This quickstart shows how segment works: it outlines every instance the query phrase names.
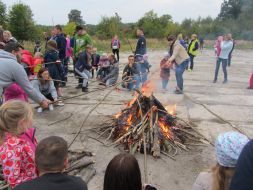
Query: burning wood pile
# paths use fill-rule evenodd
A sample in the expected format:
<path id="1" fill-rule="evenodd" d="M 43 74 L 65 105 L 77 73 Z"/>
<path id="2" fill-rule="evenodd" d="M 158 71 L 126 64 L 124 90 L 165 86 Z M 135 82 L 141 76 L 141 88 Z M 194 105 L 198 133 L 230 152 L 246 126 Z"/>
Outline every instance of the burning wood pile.
<path id="1" fill-rule="evenodd" d="M 122 144 L 125 150 L 133 154 L 136 152 L 144 153 L 145 151 L 155 157 L 159 157 L 163 154 L 175 160 L 175 155 L 182 150 L 189 151 L 189 145 L 191 145 L 204 142 L 202 137 L 188 125 L 175 116 L 175 106 L 170 107 L 170 109 L 166 109 L 157 98 L 151 92 L 146 86 L 140 93 L 138 90 L 134 97 L 121 112 L 115 115 L 112 124 L 101 129 L 100 130 L 101 136 L 107 136 L 107 140 L 111 139 L 113 142 L 112 146 Z"/>

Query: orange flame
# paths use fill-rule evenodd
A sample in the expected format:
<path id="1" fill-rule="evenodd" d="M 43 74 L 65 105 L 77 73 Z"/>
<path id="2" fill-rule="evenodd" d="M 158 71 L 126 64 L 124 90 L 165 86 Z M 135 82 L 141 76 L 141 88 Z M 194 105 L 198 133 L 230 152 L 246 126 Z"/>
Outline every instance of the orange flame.
<path id="1" fill-rule="evenodd" d="M 156 89 L 155 85 L 150 81 L 147 81 L 143 86 L 141 90 L 142 94 L 148 97 L 152 95 L 152 94 Z"/>
<path id="2" fill-rule="evenodd" d="M 170 130 L 169 127 L 170 126 L 168 126 L 164 123 L 160 121 L 158 121 L 158 123 L 160 127 L 160 129 L 161 129 L 164 136 L 168 139 L 173 140 L 173 135 Z"/>
<path id="3" fill-rule="evenodd" d="M 176 112 L 177 104 L 173 104 L 175 105 L 167 105 L 165 108 L 168 113 L 173 116 L 177 115 L 176 114 Z"/>
<path id="4" fill-rule="evenodd" d="M 123 114 L 119 113 L 113 116 L 116 118 L 117 119 Z"/>

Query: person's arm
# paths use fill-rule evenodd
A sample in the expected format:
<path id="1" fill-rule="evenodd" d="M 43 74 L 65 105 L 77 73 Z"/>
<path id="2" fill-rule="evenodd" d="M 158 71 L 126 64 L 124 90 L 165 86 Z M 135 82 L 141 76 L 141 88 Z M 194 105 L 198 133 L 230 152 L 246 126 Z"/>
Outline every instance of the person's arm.
<path id="1" fill-rule="evenodd" d="M 195 51 L 199 49 L 199 43 L 197 41 L 195 44 L 195 48 L 194 46 L 193 51 Z"/>
<path id="2" fill-rule="evenodd" d="M 57 98 L 57 93 L 56 89 L 54 85 L 54 82 L 52 81 L 50 81 L 49 87 L 49 91 L 56 102 Z"/>
<path id="3" fill-rule="evenodd" d="M 44 96 L 40 93 L 37 92 L 33 87 L 31 83 L 28 79 L 27 75 L 25 71 L 21 65 L 18 64 L 14 66 L 16 67 L 12 67 L 12 74 L 14 81 L 18 83 L 21 87 L 27 94 L 32 100 L 39 104 L 46 100 Z"/>
<path id="4" fill-rule="evenodd" d="M 32 84 L 34 89 L 37 93 L 41 93 L 39 85 L 39 81 L 36 77 L 36 79 L 31 81 Z M 46 99 L 46 98 L 43 94 L 44 99 Z"/>
<path id="5" fill-rule="evenodd" d="M 118 40 L 119 46 L 119 50 L 121 48 L 121 44 L 120 40 Z"/>
<path id="6" fill-rule="evenodd" d="M 172 55 L 169 59 L 170 62 L 173 62 L 175 60 L 179 53 L 180 47 L 180 45 L 178 44 L 174 46 L 173 54 Z"/>

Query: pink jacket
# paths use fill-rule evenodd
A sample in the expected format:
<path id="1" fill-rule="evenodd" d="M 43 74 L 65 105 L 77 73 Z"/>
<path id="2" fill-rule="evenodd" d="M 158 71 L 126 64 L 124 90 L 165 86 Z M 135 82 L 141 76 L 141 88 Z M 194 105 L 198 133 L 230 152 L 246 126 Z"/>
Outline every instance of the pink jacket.
<path id="1" fill-rule="evenodd" d="M 24 90 L 16 83 L 12 83 L 11 85 L 4 90 L 4 99 L 5 103 L 6 101 L 15 99 L 23 101 L 28 102 L 28 97 Z"/>
<path id="2" fill-rule="evenodd" d="M 38 174 L 35 163 L 35 150 L 37 143 L 34 137 L 34 129 L 27 129 L 27 132 L 19 136 L 14 136 L 8 133 L 5 134 L 5 139 L 4 143 L 0 147 L 0 158 L 1 158 L 0 162 L 2 166 L 3 170 L 3 174 L 5 179 L 12 188 L 24 182 L 37 178 Z"/>
<path id="3" fill-rule="evenodd" d="M 66 58 L 73 56 L 72 55 L 72 50 L 70 44 L 70 39 L 68 38 L 66 38 Z"/>
<path id="4" fill-rule="evenodd" d="M 219 36 L 215 42 L 214 49 L 215 47 L 215 53 L 218 58 L 221 52 L 221 43 L 223 40 L 223 36 Z"/>

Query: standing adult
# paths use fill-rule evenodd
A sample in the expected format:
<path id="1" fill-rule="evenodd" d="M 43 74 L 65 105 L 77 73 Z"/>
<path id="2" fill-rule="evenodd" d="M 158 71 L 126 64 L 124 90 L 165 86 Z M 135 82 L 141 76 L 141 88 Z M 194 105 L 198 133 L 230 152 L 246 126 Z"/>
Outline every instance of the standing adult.
<path id="1" fill-rule="evenodd" d="M 66 60 L 66 43 L 67 45 L 66 39 L 63 33 L 62 32 L 62 27 L 60 25 L 56 25 L 55 27 L 54 25 L 53 31 L 54 37 L 53 35 L 51 40 L 55 40 L 57 44 L 58 53 L 60 61 L 61 61 L 61 65 L 63 69 L 62 78 L 61 80 L 65 82 L 62 83 L 63 86 L 66 86 L 68 70 L 68 66 Z"/>
<path id="2" fill-rule="evenodd" d="M 202 37 L 199 38 L 200 47 L 200 51 L 202 51 L 204 48 L 204 38 Z"/>
<path id="3" fill-rule="evenodd" d="M 135 55 L 143 55 L 147 53 L 147 49 L 146 45 L 147 47 L 146 40 L 144 34 L 144 30 L 142 28 L 138 28 L 140 29 L 137 29 L 137 33 L 136 31 L 138 39 L 135 52 Z"/>
<path id="4" fill-rule="evenodd" d="M 92 45 L 92 40 L 90 36 L 85 28 L 81 26 L 77 26 L 76 29 L 76 33 L 73 39 L 74 46 L 73 51 L 74 61 L 74 65 L 78 62 L 79 54 L 84 51 L 86 50 L 86 46 L 88 45 Z M 78 86 L 75 88 L 82 88 L 83 79 L 81 78 L 79 78 Z"/>
<path id="5" fill-rule="evenodd" d="M 120 41 L 118 37 L 119 36 L 115 34 L 113 38 L 112 37 L 111 46 L 112 52 L 115 56 L 116 53 L 117 57 L 118 63 L 119 61 L 119 55 L 120 45 L 121 47 Z"/>
<path id="6" fill-rule="evenodd" d="M 144 84 L 148 77 L 147 74 L 147 66 L 149 69 L 149 65 L 148 61 L 143 59 L 145 54 L 146 58 L 147 56 L 147 46 L 146 39 L 144 35 L 144 31 L 143 28 L 139 28 L 136 33 L 138 38 L 138 39 L 135 52 L 135 62 L 137 62 L 137 67 L 138 75 L 135 75 L 136 85 L 136 89 L 139 89 L 140 84 L 142 81 L 142 85 Z"/>
<path id="7" fill-rule="evenodd" d="M 167 39 L 170 47 L 170 51 L 169 53 L 171 57 L 170 57 L 168 61 L 168 65 L 171 66 L 174 64 L 176 68 L 175 71 L 177 86 L 175 92 L 177 94 L 182 94 L 184 85 L 183 74 L 185 70 L 187 67 L 189 60 L 189 56 L 186 51 L 185 49 L 176 38 L 175 36 L 171 35 L 167 37 Z"/>
<path id="8" fill-rule="evenodd" d="M 221 51 L 219 56 L 218 57 L 216 64 L 215 75 L 213 83 L 215 83 L 217 82 L 218 76 L 220 65 L 222 62 L 222 66 L 224 75 L 224 80 L 223 82 L 224 84 L 227 83 L 228 80 L 227 67 L 229 55 L 233 47 L 233 42 L 230 35 L 225 35 L 223 41 L 221 43 Z"/>
<path id="9" fill-rule="evenodd" d="M 17 43 L 11 42 L 5 45 L 5 52 L 4 50 L 0 50 L 0 93 L 2 94 L 3 90 L 10 85 L 15 82 L 26 92 L 28 96 L 42 107 L 47 108 L 49 104 L 48 100 L 41 94 L 36 91 L 28 79 L 27 75 L 23 67 L 19 63 L 21 62 L 22 54 L 21 56 L 22 49 L 20 45 Z"/>
<path id="10" fill-rule="evenodd" d="M 195 35 L 194 33 L 191 37 L 191 41 L 188 47 L 188 53 L 190 57 L 190 67 L 189 71 L 192 71 L 194 66 L 194 59 L 196 56 L 198 52 L 199 47 L 199 43 L 197 37 L 196 33 Z M 188 65 L 187 68 L 188 70 Z"/>
<path id="11" fill-rule="evenodd" d="M 230 38 L 233 43 L 233 47 L 229 54 L 228 61 L 228 65 L 230 68 L 231 64 L 232 54 L 235 47 L 235 42 L 233 38 L 232 39 L 232 34 L 230 33 L 228 34 L 227 34 L 229 38 Z"/>

